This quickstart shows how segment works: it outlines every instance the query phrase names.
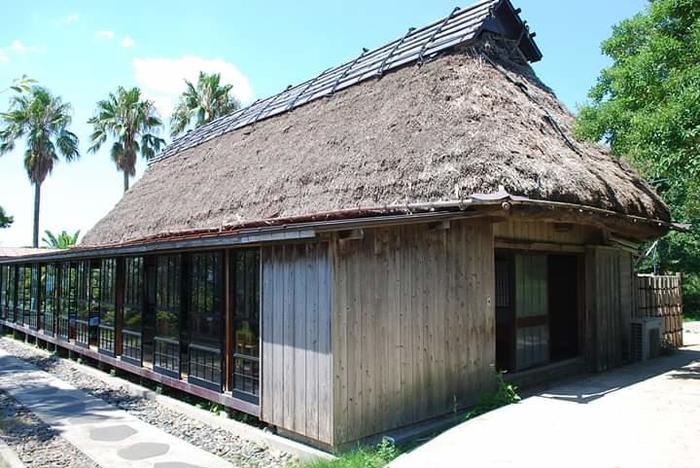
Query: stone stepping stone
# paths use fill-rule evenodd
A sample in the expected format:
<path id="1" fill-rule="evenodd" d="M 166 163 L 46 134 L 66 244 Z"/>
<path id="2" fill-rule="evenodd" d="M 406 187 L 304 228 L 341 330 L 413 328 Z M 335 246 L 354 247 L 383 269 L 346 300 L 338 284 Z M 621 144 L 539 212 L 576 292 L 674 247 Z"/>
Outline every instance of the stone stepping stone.
<path id="1" fill-rule="evenodd" d="M 159 462 L 154 464 L 154 468 L 206 468 L 199 465 L 195 465 L 184 462 L 174 461 L 168 461 L 166 462 Z"/>
<path id="2" fill-rule="evenodd" d="M 153 443 L 146 442 L 142 443 L 137 443 L 121 449 L 116 453 L 123 459 L 132 461 L 141 460 L 166 454 L 170 448 L 168 444 L 162 443 Z"/>
<path id="3" fill-rule="evenodd" d="M 106 442 L 115 442 L 124 440 L 137 433 L 137 430 L 125 424 L 104 427 L 91 429 L 89 435 L 92 440 Z"/>

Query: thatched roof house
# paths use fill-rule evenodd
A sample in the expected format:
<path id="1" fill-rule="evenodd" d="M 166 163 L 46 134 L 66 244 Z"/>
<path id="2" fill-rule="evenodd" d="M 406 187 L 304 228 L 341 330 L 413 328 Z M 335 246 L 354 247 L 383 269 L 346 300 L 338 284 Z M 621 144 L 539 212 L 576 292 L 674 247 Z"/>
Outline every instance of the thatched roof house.
<path id="1" fill-rule="evenodd" d="M 84 236 L 83 245 L 115 244 L 189 231 L 231 229 L 242 225 L 286 222 L 286 218 L 329 219 L 353 209 L 359 213 L 383 211 L 404 212 L 409 205 L 466 201 L 475 194 L 493 193 L 503 186 L 508 193 L 538 200 L 548 200 L 593 207 L 645 218 L 669 221 L 669 211 L 660 199 L 634 171 L 599 145 L 576 141 L 571 134 L 573 116 L 536 76 L 526 60 L 539 59 L 532 38 L 524 37 L 519 43 L 499 35 L 483 33 L 497 28 L 485 21 L 474 24 L 468 33 L 474 37 L 437 54 L 376 72 L 382 62 L 354 64 L 366 78 L 351 86 L 305 99 L 303 105 L 287 105 L 274 115 L 225 126 L 228 116 L 191 132 L 172 144 L 109 214 Z M 237 116 L 256 115 L 274 102 L 293 102 L 304 89 L 321 79 L 332 89 L 333 81 L 324 77 L 349 71 L 347 64 L 325 72 L 315 79 L 239 111 Z M 504 2 L 486 1 L 475 9 L 455 13 L 475 21 L 495 8 L 511 8 Z M 420 41 L 412 47 L 420 51 Z"/>
<path id="2" fill-rule="evenodd" d="M 0 260 L 0 323 L 139 375 L 257 416 L 280 432 L 330 449 L 395 431 L 466 407 L 494 385 L 494 367 L 530 380 L 585 368 L 603 370 L 630 360 L 630 320 L 635 316 L 633 256 L 640 242 L 663 235 L 672 225 L 667 207 L 634 170 L 600 146 L 575 140 L 571 132 L 573 116 L 535 75 L 529 63 L 542 59 L 540 50 L 509 0 L 487 0 L 443 18 L 269 98 L 188 133 L 168 146 L 118 204 L 86 234 L 80 246 L 67 252 Z"/>

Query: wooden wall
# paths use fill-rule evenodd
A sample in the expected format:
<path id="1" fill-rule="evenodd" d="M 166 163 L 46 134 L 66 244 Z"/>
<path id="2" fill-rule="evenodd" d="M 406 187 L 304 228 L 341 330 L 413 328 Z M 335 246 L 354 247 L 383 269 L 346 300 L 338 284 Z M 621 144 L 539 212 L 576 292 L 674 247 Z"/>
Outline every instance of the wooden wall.
<path id="1" fill-rule="evenodd" d="M 600 242 L 600 230 L 590 226 L 576 224 L 558 223 L 539 221 L 530 221 L 519 219 L 507 219 L 509 220 L 494 224 L 494 235 L 499 246 L 524 249 L 552 251 L 553 245 L 538 246 L 538 243 L 542 243 L 576 246 L 582 247 L 586 244 L 595 244 Z"/>
<path id="2" fill-rule="evenodd" d="M 634 282 L 633 259 L 631 254 L 622 250 L 608 247 L 588 247 L 586 253 L 586 340 L 586 357 L 592 370 L 602 371 L 622 364 L 627 357 L 629 342 L 630 321 L 634 307 Z"/>
<path id="3" fill-rule="evenodd" d="M 262 386 L 261 419 L 291 432 L 328 444 L 332 443 L 331 372 L 331 350 L 330 267 L 327 242 L 313 244 L 279 245 L 262 248 Z"/>
<path id="4" fill-rule="evenodd" d="M 415 225 L 364 231 L 363 239 L 342 239 L 336 236 L 331 243 L 333 254 L 332 337 L 333 359 L 333 404 L 334 444 L 338 445 L 446 413 L 473 403 L 482 393 L 491 389 L 494 381 L 495 343 L 494 280 L 494 257 L 492 225 L 482 221 L 462 221 L 446 226 Z"/>

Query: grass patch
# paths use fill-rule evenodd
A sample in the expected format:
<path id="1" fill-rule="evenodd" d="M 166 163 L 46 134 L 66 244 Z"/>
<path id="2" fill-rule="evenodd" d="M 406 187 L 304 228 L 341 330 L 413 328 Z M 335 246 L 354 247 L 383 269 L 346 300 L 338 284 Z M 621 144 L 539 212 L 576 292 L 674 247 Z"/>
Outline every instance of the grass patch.
<path id="1" fill-rule="evenodd" d="M 516 386 L 505 381 L 502 373 L 498 373 L 496 377 L 497 381 L 497 388 L 494 392 L 482 395 L 476 405 L 466 413 L 466 418 L 468 420 L 503 406 L 519 402 L 521 398 L 517 392 Z"/>
<path id="2" fill-rule="evenodd" d="M 303 465 L 306 468 L 382 468 L 396 458 L 401 453 L 390 440 L 385 439 L 375 447 L 361 448 L 342 454 L 336 459 L 331 461 L 325 460 L 319 460 Z"/>

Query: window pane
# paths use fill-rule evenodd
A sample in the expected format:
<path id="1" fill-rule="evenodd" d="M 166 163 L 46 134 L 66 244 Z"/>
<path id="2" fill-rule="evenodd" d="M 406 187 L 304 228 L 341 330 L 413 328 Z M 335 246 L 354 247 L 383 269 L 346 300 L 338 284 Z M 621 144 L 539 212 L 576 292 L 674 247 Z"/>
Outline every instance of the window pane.
<path id="1" fill-rule="evenodd" d="M 191 342 L 189 346 L 189 377 L 194 379 L 192 383 L 203 384 L 217 389 L 221 387 L 222 375 L 221 342 L 222 336 L 221 329 L 222 285 L 222 253 L 209 253 L 193 254 L 191 258 L 190 311 L 190 322 Z"/>
<path id="2" fill-rule="evenodd" d="M 257 249 L 235 251 L 232 258 L 234 289 L 234 326 L 233 375 L 234 393 L 239 397 L 256 402 L 259 394 L 259 321 L 260 267 L 260 255 Z"/>
<path id="3" fill-rule="evenodd" d="M 133 257 L 125 259 L 125 275 L 124 306 L 122 330 L 122 357 L 135 361 L 140 365 L 142 358 L 142 322 L 144 302 L 144 261 L 143 257 Z"/>
<path id="4" fill-rule="evenodd" d="M 179 344 L 180 296 L 181 274 L 181 255 L 176 255 L 158 256 L 156 270 L 156 328 L 155 335 L 154 364 L 159 371 L 179 375 L 180 371 L 179 358 L 180 351 Z"/>

